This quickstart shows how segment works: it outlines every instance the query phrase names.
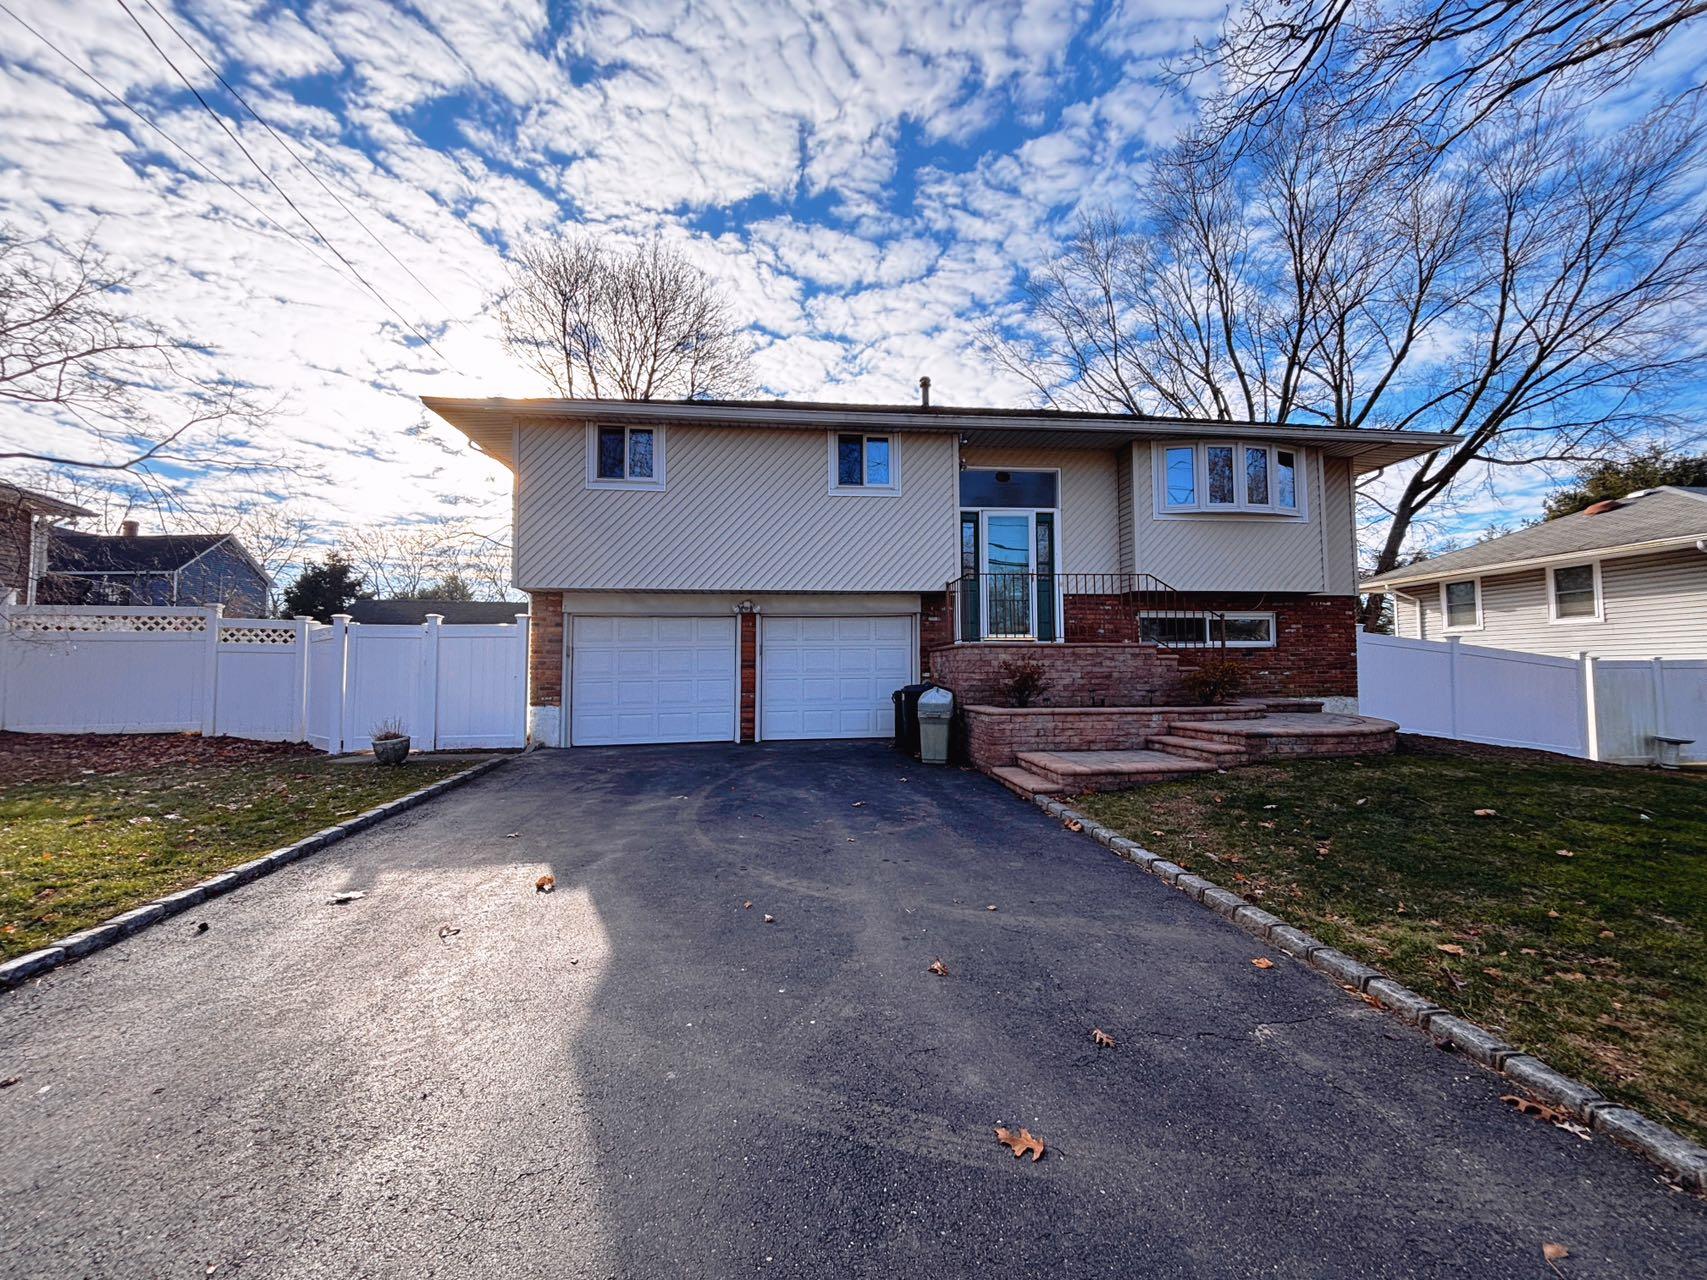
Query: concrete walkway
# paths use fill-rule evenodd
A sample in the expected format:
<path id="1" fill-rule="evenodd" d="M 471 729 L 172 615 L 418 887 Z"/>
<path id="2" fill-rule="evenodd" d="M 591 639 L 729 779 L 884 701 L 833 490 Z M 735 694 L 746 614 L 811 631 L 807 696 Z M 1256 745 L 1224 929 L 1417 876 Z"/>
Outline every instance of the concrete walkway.
<path id="1" fill-rule="evenodd" d="M 1664 1187 L 1634 1155 L 1521 1116 L 1497 1101 L 1503 1084 L 1283 958 L 1261 972 L 1253 940 L 974 774 L 913 765 L 874 743 L 544 752 L 0 1000 L 0 1091 L 0 1277 L 335 1277 L 1017 1276 L 1546 1277 L 1542 1243 L 1567 1246 L 1566 1277 L 1698 1276 L 1707 1250 L 1707 1208 Z M 999 1124 L 1025 1125 L 1049 1145 L 1043 1162 L 1017 1161 L 993 1139 Z M 1117 1038 L 1114 1051 L 1092 1046 L 1092 1026 Z M 329 905 L 341 889 L 366 890 L 358 903 Z"/>

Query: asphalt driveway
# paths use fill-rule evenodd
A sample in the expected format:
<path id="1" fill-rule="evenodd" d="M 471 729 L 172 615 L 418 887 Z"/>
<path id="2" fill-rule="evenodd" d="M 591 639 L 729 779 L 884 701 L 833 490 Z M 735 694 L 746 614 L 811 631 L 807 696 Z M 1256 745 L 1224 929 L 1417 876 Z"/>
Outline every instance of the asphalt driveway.
<path id="1" fill-rule="evenodd" d="M 976 775 L 910 764 L 878 744 L 817 744 L 544 752 L 0 1000 L 0 1093 L 0 1276 L 544 1277 L 1102 1275 L 1128 1277 L 1549 1276 L 1541 1244 L 1564 1243 L 1566 1277 L 1701 1276 L 1707 1212 L 1608 1141 L 1586 1142 L 1499 1104 L 1502 1084 L 1278 954 L 1268 972 L 1250 966 L 1262 945 Z M 1024 1124 L 1049 1144 L 1043 1162 L 1017 1161 L 994 1141 L 995 1124 Z M 1117 1038 L 1114 1051 L 1091 1045 L 1093 1025 Z M 341 889 L 366 890 L 360 902 L 329 905 Z"/>

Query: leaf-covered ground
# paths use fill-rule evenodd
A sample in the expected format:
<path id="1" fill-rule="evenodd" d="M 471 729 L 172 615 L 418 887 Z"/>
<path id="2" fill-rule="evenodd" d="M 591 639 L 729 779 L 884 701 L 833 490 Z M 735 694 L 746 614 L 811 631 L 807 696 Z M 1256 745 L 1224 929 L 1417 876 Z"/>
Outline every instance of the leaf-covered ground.
<path id="1" fill-rule="evenodd" d="M 1707 777 L 1576 763 L 1529 753 L 1448 750 L 1437 744 L 1409 742 L 1393 757 L 1267 766 L 1086 799 L 1084 809 L 1140 843 L 1249 897 L 1322 938 L 1600 1089 L 1700 1139 L 1707 1138 Z"/>
<path id="2" fill-rule="evenodd" d="M 470 762 L 410 762 L 398 768 L 379 768 L 367 760 L 339 763 L 301 747 L 174 735 L 62 737 L 0 734 L 0 958 L 10 958 L 198 880 L 467 767 Z"/>

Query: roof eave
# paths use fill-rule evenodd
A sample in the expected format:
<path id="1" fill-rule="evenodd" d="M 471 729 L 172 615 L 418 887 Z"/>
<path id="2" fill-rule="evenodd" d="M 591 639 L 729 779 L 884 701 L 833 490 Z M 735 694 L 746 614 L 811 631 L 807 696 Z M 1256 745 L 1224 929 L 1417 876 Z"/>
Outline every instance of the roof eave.
<path id="1" fill-rule="evenodd" d="M 1622 558 L 1696 546 L 1707 539 L 1693 535 L 1679 535 L 1674 537 L 1563 552 L 1458 568 L 1435 568 L 1426 573 L 1376 577 L 1359 582 L 1359 592 L 1398 590 L 1408 586 L 1421 585 L 1452 579 L 1492 576 L 1556 564 Z"/>

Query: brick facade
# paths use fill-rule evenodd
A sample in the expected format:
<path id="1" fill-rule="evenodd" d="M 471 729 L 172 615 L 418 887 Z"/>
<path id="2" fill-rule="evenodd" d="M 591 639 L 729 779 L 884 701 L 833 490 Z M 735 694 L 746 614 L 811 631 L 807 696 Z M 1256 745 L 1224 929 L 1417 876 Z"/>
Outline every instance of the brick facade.
<path id="1" fill-rule="evenodd" d="M 1116 707 L 1176 705 L 1180 699 L 1176 657 L 1151 645 L 1119 643 L 1081 643 L 1039 644 L 1021 641 L 952 645 L 931 653 L 932 678 L 954 691 L 960 705 L 1008 705 L 1010 700 L 1004 689 L 1008 663 L 1034 661 L 1044 665 L 1050 685 L 1034 699 L 1042 707 Z"/>
<path id="2" fill-rule="evenodd" d="M 1214 721 L 1252 714 L 1244 708 L 1215 708 L 1165 709 L 1157 707 L 1026 709 L 977 706 L 967 706 L 962 715 L 967 758 L 976 767 L 986 770 L 1013 764 L 1020 752 L 1127 750 L 1143 748 L 1151 736 L 1166 732 L 1169 725 L 1176 720 Z"/>
<path id="3" fill-rule="evenodd" d="M 563 596 L 561 591 L 530 591 L 530 607 L 528 705 L 562 707 L 563 651 Z"/>
<path id="4" fill-rule="evenodd" d="M 19 603 L 27 603 L 31 596 L 30 581 L 32 571 L 32 534 L 35 518 L 32 512 L 4 498 L 0 498 L 0 598 L 10 591 L 16 591 Z"/>
<path id="5" fill-rule="evenodd" d="M 919 672 L 929 675 L 931 667 L 931 656 L 934 650 L 952 645 L 954 641 L 953 617 L 947 592 L 933 592 L 920 594 L 919 636 L 920 652 Z"/>
<path id="6" fill-rule="evenodd" d="M 745 613 L 739 616 L 739 684 L 740 688 L 739 709 L 739 736 L 742 743 L 756 742 L 757 694 L 757 614 Z"/>

